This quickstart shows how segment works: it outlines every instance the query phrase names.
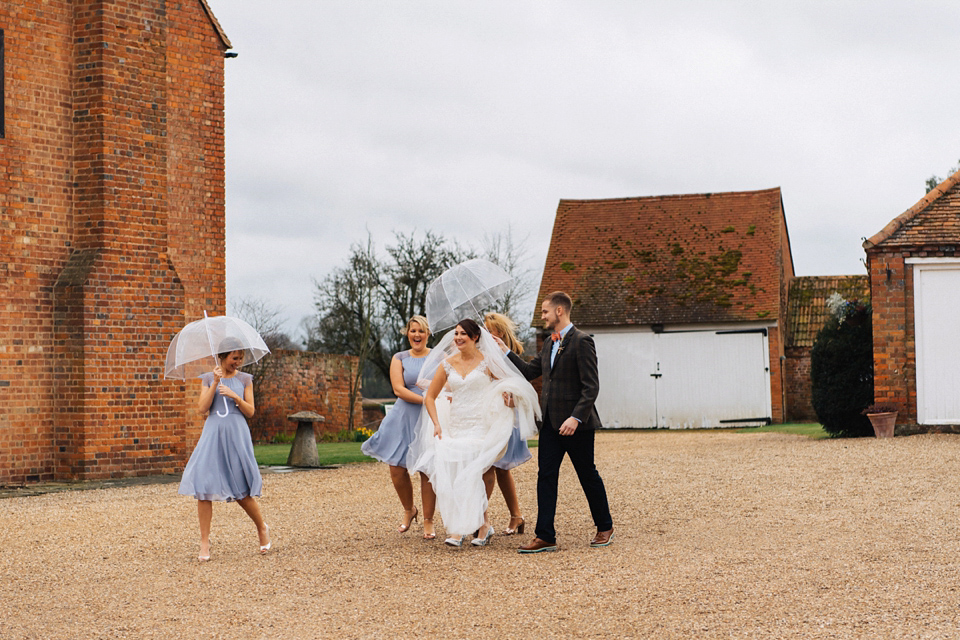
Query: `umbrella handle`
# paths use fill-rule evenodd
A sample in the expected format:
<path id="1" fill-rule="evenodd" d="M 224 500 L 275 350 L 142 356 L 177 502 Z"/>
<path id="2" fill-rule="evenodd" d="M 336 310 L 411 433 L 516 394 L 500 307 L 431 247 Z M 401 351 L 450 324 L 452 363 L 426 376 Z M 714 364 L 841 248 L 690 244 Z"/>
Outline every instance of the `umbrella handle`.
<path id="1" fill-rule="evenodd" d="M 221 396 L 223 401 L 224 407 L 224 413 L 221 414 L 219 410 L 216 412 L 218 416 L 222 417 L 226 417 L 229 413 L 229 408 L 227 404 L 227 399 L 225 396 Z"/>

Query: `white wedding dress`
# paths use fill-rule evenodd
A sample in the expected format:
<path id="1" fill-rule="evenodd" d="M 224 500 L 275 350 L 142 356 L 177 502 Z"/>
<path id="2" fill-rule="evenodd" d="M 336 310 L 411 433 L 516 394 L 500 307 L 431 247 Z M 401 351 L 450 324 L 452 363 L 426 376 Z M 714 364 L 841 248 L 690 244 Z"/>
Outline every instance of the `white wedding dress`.
<path id="1" fill-rule="evenodd" d="M 505 452 L 513 429 L 519 428 L 523 438 L 533 437 L 536 432 L 534 416 L 540 414 L 536 393 L 524 378 L 504 365 L 505 359 L 491 339 L 481 350 L 485 357 L 475 368 L 462 377 L 446 358 L 433 367 L 442 366 L 447 376 L 446 391 L 437 398 L 436 404 L 442 437 L 434 437 L 433 423 L 426 410 L 422 411 L 417 435 L 408 455 L 407 468 L 411 473 L 419 471 L 428 476 L 437 496 L 437 507 L 448 535 L 467 535 L 477 530 L 482 524 L 488 502 L 482 476 Z M 503 393 L 512 394 L 517 411 L 505 404 Z M 426 363 L 424 369 L 432 376 Z"/>

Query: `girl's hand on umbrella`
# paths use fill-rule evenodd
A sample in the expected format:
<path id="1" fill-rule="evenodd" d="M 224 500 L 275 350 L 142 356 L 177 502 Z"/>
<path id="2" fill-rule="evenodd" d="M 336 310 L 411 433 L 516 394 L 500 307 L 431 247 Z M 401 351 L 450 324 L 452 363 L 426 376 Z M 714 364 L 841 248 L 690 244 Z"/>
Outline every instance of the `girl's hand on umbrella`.
<path id="1" fill-rule="evenodd" d="M 222 379 L 224 376 L 222 368 L 219 365 L 214 368 L 213 372 L 216 379 Z"/>
<path id="2" fill-rule="evenodd" d="M 230 387 L 226 386 L 221 380 L 218 390 L 221 395 L 228 397 L 236 401 L 240 401 L 240 396 L 234 391 Z"/>

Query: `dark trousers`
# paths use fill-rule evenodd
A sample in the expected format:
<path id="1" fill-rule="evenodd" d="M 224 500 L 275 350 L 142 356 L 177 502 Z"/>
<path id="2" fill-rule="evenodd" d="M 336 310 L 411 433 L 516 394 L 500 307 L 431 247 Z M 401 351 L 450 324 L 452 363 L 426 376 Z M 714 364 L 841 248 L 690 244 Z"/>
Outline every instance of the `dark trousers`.
<path id="1" fill-rule="evenodd" d="M 561 436 L 557 430 L 545 425 L 539 434 L 538 455 L 539 466 L 537 487 L 538 505 L 538 515 L 535 530 L 536 537 L 553 544 L 557 539 L 554 524 L 558 494 L 559 470 L 565 454 L 569 456 L 589 505 L 594 523 L 599 531 L 611 530 L 613 526 L 604 484 L 594 463 L 594 450 L 595 430 L 579 429 L 571 436 Z"/>

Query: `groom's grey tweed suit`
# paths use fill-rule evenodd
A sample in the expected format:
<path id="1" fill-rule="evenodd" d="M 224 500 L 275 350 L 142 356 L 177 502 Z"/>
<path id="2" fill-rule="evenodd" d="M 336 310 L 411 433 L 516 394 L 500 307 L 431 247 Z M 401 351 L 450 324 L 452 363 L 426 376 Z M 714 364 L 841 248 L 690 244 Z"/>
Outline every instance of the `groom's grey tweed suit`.
<path id="1" fill-rule="evenodd" d="M 591 336 L 573 326 L 565 335 L 552 367 L 550 363 L 553 343 L 548 337 L 539 353 L 529 364 L 511 352 L 508 357 L 528 380 L 542 377 L 541 404 L 544 424 L 539 437 L 538 456 L 538 518 L 535 532 L 537 537 L 548 542 L 555 542 L 554 520 L 557 500 L 559 470 L 564 454 L 569 455 L 589 504 L 595 525 L 600 532 L 610 530 L 613 526 L 603 482 L 594 464 L 594 436 L 601 423 L 594 403 L 600 388 L 595 345 Z M 559 426 L 571 416 L 579 420 L 580 424 L 572 436 L 559 435 Z"/>

